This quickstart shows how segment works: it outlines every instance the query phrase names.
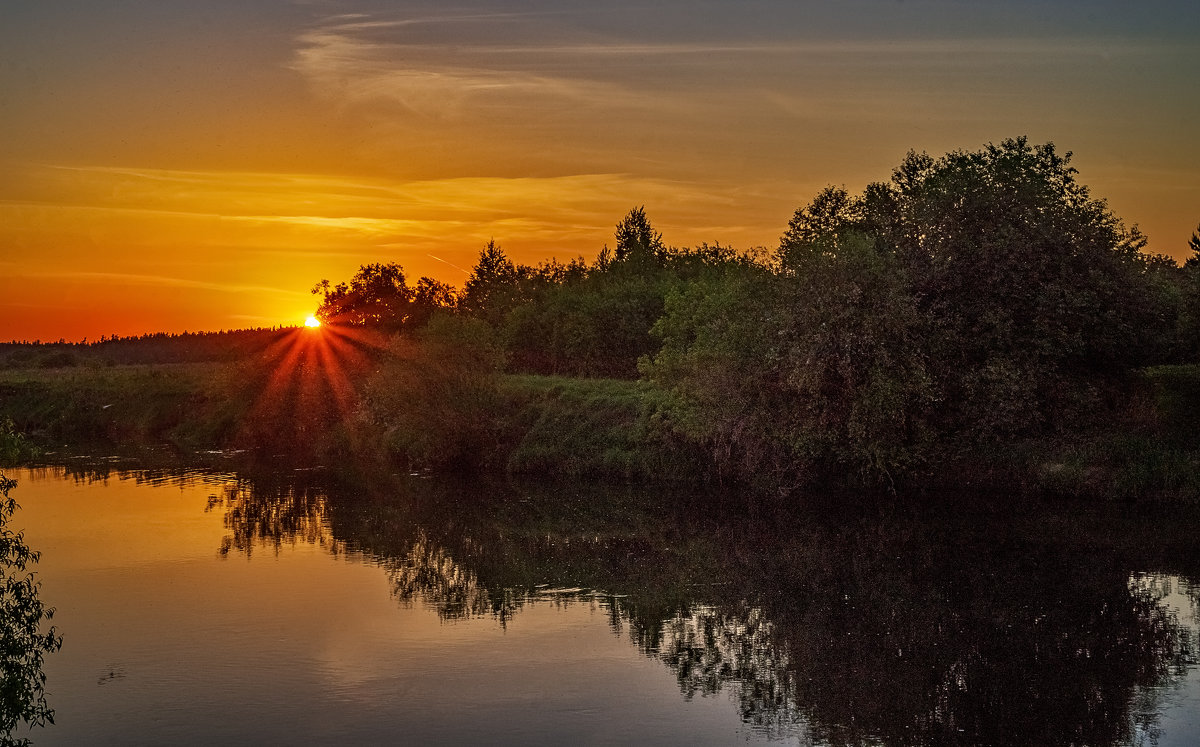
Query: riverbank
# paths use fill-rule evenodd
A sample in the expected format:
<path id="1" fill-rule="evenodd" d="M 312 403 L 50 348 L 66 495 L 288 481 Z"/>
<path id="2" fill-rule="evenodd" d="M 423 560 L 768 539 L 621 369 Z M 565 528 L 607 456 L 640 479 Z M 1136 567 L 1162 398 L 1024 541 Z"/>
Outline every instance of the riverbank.
<path id="1" fill-rule="evenodd" d="M 169 444 L 182 451 L 241 449 L 331 464 L 383 460 L 411 469 L 458 470 L 594 477 L 609 480 L 662 481 L 719 481 L 706 450 L 680 437 L 659 415 L 658 392 L 643 381 L 491 373 L 474 378 L 428 366 L 399 372 L 371 364 L 340 371 L 341 382 L 311 390 L 311 370 L 282 378 L 261 363 L 242 362 L 20 369 L 0 370 L 0 413 L 27 442 L 44 449 L 110 444 Z M 929 469 L 894 487 L 903 490 L 950 484 L 1016 489 L 1027 493 L 1106 500 L 1200 503 L 1200 365 L 1144 369 L 1129 405 L 1116 418 L 1087 430 L 1006 445 L 989 453 L 957 456 L 947 468 Z"/>
<path id="2" fill-rule="evenodd" d="M 652 394 L 635 381 L 508 374 L 496 377 L 487 412 L 464 412 L 467 401 L 455 392 L 426 393 L 425 398 L 408 389 L 400 398 L 404 412 L 392 412 L 388 422 L 374 422 L 358 399 L 344 407 L 336 395 L 289 391 L 281 394 L 242 364 L 189 363 L 152 365 L 13 369 L 0 371 L 0 417 L 8 417 L 27 443 L 43 450 L 110 444 L 130 446 L 168 444 L 182 451 L 240 449 L 332 463 L 350 459 L 389 459 L 412 469 L 454 469 L 592 477 L 621 480 L 686 480 L 705 473 L 701 454 L 654 425 Z M 349 383 L 359 398 L 364 381 Z M 470 455 L 470 459 L 453 459 L 459 451 Z M 430 411 L 435 400 L 440 411 Z"/>

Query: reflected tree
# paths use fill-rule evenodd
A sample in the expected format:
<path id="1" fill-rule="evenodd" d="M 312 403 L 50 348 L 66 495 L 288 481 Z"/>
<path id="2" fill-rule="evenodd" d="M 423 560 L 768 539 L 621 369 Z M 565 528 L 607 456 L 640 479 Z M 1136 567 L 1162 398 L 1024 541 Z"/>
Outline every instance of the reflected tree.
<path id="1" fill-rule="evenodd" d="M 432 607 L 443 621 L 492 615 L 504 626 L 523 608 L 529 596 L 529 590 L 511 587 L 490 589 L 480 583 L 478 575 L 470 569 L 455 561 L 447 549 L 430 540 L 425 532 L 419 531 L 408 552 L 401 557 L 389 557 L 383 561 L 391 586 L 393 595 L 402 603 L 409 604 L 419 600 Z"/>
<path id="2" fill-rule="evenodd" d="M 377 560 L 388 574 L 393 595 L 404 604 L 424 604 L 445 620 L 489 617 L 508 626 L 531 604 L 588 605 L 605 613 L 613 630 L 675 674 L 682 697 L 731 696 L 748 726 L 766 735 L 832 744 L 1125 744 L 1153 731 L 1162 696 L 1198 658 L 1196 635 L 1163 601 L 1172 588 L 1135 574 L 1140 568 L 1163 567 L 1182 594 L 1193 594 L 1200 569 L 1184 554 L 1163 566 L 1145 543 L 1127 541 L 1131 524 L 1120 517 L 1090 524 L 1043 507 L 1020 519 L 952 509 L 911 515 L 894 507 L 832 511 L 816 504 L 729 522 L 708 498 L 591 492 L 575 487 L 470 487 L 429 480 L 403 480 L 370 497 L 365 487 L 317 501 L 280 501 L 274 492 L 240 491 L 236 509 L 226 515 L 234 535 L 275 542 L 282 532 L 319 543 L 305 528 L 319 523 L 341 548 L 351 547 Z M 1159 526 L 1159 548 L 1191 541 L 1171 539 Z"/>
<path id="3" fill-rule="evenodd" d="M 1155 594 L 1129 587 L 1129 571 L 1110 559 L 1075 548 L 1051 548 L 1034 544 L 1016 527 L 943 531 L 921 521 L 868 521 L 852 531 L 822 531 L 814 539 L 822 544 L 820 572 L 808 563 L 806 576 L 781 579 L 784 591 L 766 608 L 778 631 L 777 646 L 788 654 L 797 687 L 796 696 L 816 733 L 833 744 L 879 740 L 889 744 L 971 743 L 1114 744 L 1126 742 L 1132 733 L 1131 693 L 1166 682 L 1174 665 L 1188 655 L 1192 643 Z"/>
<path id="4" fill-rule="evenodd" d="M 269 549 L 277 555 L 284 546 L 305 542 L 327 548 L 334 556 L 345 553 L 345 543 L 334 539 L 329 528 L 324 494 L 308 486 L 279 484 L 269 486 L 261 483 L 252 485 L 244 480 L 224 487 L 222 494 L 209 496 L 207 511 L 224 510 L 224 525 L 231 533 L 223 539 L 218 552 L 223 556 L 235 551 L 250 556 L 256 547 Z"/>
<path id="5" fill-rule="evenodd" d="M 43 670 L 44 656 L 61 648 L 62 639 L 53 626 L 43 632 L 43 625 L 53 617 L 54 609 L 46 606 L 39 598 L 40 584 L 27 568 L 39 560 L 40 554 L 24 544 L 22 533 L 11 530 L 9 523 L 18 506 L 9 494 L 17 483 L 0 473 L 0 664 L 0 744 L 29 744 L 29 738 L 14 736 L 14 729 L 52 724 L 54 712 L 49 706 L 45 694 L 46 675 Z"/>

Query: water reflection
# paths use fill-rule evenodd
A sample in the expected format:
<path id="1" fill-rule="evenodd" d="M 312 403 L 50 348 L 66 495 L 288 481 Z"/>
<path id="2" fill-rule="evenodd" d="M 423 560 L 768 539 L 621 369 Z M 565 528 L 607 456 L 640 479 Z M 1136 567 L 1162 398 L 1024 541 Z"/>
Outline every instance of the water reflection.
<path id="1" fill-rule="evenodd" d="M 761 734 L 832 744 L 1130 744 L 1154 740 L 1164 700 L 1197 666 L 1196 620 L 1200 567 L 1189 531 L 1195 517 L 1139 515 L 1074 507 L 951 506 L 920 511 L 893 506 L 853 509 L 817 505 L 724 514 L 712 496 L 543 486 L 481 485 L 399 477 L 380 484 L 336 484 L 319 472 L 246 474 L 212 494 L 210 510 L 222 512 L 228 533 L 219 552 L 247 554 L 307 542 L 336 554 L 358 553 L 384 568 L 398 603 L 428 605 L 445 621 L 487 616 L 506 626 L 531 605 L 585 605 L 605 612 L 612 630 L 674 673 L 683 698 L 721 694 L 735 699 L 744 721 Z M 1169 600 L 1184 600 L 1187 620 Z"/>
<path id="2" fill-rule="evenodd" d="M 314 488 L 292 484 L 265 484 L 261 481 L 253 485 L 243 480 L 234 480 L 221 486 L 221 492 L 209 497 L 206 511 L 224 511 L 224 525 L 231 532 L 223 539 L 219 552 L 224 556 L 233 551 L 251 555 L 256 547 L 268 548 L 277 554 L 284 546 L 304 542 L 321 546 L 337 556 L 345 551 L 345 543 L 333 537 L 327 521 L 327 497 Z"/>

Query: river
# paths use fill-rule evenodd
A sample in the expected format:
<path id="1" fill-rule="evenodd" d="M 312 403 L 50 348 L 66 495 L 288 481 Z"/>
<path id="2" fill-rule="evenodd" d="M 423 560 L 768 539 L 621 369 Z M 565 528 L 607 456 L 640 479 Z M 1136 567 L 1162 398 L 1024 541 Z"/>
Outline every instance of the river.
<path id="1" fill-rule="evenodd" d="M 25 733 L 37 744 L 471 744 L 654 743 L 1177 745 L 1200 743 L 1197 606 L 1200 602 L 1200 560 L 1194 546 L 1194 517 L 1162 510 L 1027 505 L 939 496 L 936 509 L 840 496 L 783 508 L 718 494 L 643 488 L 472 481 L 401 475 L 351 479 L 319 469 L 158 469 L 91 461 L 72 465 L 5 470 L 20 508 L 11 521 L 42 559 L 34 569 L 64 645 L 44 665 L 55 724 Z"/>

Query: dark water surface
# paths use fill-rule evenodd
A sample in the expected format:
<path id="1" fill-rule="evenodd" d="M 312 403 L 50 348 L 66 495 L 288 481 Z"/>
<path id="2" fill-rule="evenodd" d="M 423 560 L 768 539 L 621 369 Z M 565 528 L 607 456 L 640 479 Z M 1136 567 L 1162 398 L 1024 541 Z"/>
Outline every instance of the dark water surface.
<path id="1" fill-rule="evenodd" d="M 31 733 L 36 744 L 675 743 L 1173 745 L 1200 744 L 1197 604 L 1200 600 L 1195 514 L 1003 504 L 957 499 L 920 512 L 893 502 L 857 508 L 845 497 L 785 510 L 703 495 L 628 488 L 470 483 L 394 476 L 348 486 L 319 471 L 123 471 L 92 467 L 6 470 L 18 480 L 16 525 L 43 558 L 37 569 L 65 644 L 45 664 L 56 725 Z"/>

